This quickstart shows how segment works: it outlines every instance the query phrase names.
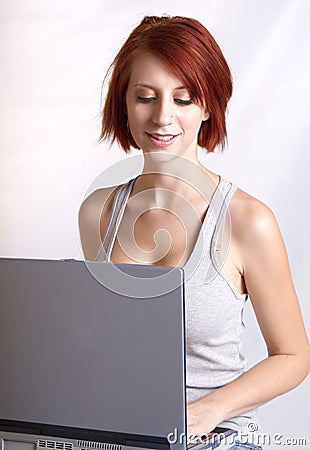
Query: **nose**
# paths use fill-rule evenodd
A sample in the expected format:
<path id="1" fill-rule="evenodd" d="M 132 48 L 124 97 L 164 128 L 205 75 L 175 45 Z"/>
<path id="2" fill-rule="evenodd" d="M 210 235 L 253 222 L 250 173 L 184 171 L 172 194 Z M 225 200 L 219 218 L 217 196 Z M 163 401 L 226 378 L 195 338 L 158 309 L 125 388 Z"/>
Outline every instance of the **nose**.
<path id="1" fill-rule="evenodd" d="M 173 111 L 173 106 L 170 101 L 171 100 L 165 99 L 157 99 L 155 106 L 154 104 L 153 116 L 152 118 L 153 122 L 160 126 L 165 126 L 169 125 L 173 122 L 174 118 Z"/>

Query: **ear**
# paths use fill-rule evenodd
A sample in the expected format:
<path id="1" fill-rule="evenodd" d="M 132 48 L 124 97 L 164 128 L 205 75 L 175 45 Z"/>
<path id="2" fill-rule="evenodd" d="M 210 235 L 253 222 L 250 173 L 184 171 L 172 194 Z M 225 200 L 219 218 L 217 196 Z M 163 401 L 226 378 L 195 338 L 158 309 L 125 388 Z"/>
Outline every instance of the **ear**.
<path id="1" fill-rule="evenodd" d="M 207 121 L 210 117 L 210 115 L 209 111 L 205 111 L 203 115 L 203 117 L 202 121 Z"/>

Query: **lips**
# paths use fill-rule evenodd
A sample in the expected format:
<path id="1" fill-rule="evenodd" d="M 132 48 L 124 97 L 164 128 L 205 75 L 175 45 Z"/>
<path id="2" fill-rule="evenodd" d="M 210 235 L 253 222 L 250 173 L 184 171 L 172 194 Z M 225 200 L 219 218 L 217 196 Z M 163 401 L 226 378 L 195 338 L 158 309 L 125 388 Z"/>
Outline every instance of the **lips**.
<path id="1" fill-rule="evenodd" d="M 172 134 L 168 134 L 150 133 L 146 132 L 146 133 L 149 138 L 151 142 L 157 146 L 161 147 L 166 146 L 171 144 L 176 140 L 179 135 L 179 134 L 174 135 Z"/>

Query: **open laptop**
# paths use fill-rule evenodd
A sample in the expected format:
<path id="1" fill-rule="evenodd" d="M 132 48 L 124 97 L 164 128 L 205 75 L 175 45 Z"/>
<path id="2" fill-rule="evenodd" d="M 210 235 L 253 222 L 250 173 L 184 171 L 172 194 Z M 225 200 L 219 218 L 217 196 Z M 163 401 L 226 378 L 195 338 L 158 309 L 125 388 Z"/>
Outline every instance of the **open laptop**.
<path id="1" fill-rule="evenodd" d="M 186 428 L 184 298 L 184 281 L 182 269 L 153 266 L 127 265 L 97 262 L 2 258 L 0 262 L 0 434 L 3 450 L 37 450 L 51 448 L 62 450 L 86 450 L 96 448 L 107 450 L 136 450 L 143 449 L 166 450 L 183 450 L 187 449 Z M 199 443 L 198 448 L 215 448 L 223 437 L 232 432 L 220 429 L 204 441 Z"/>

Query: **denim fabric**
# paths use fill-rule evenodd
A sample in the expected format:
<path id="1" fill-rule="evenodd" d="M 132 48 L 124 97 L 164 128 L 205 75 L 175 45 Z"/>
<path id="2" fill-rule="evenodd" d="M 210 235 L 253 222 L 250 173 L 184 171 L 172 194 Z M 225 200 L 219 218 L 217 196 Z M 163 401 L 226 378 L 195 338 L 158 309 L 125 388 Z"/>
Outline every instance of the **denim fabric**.
<path id="1" fill-rule="evenodd" d="M 243 443 L 239 441 L 236 440 L 234 445 L 227 450 L 246 450 L 244 449 L 253 450 L 263 450 L 262 447 L 256 445 L 251 443 Z"/>

